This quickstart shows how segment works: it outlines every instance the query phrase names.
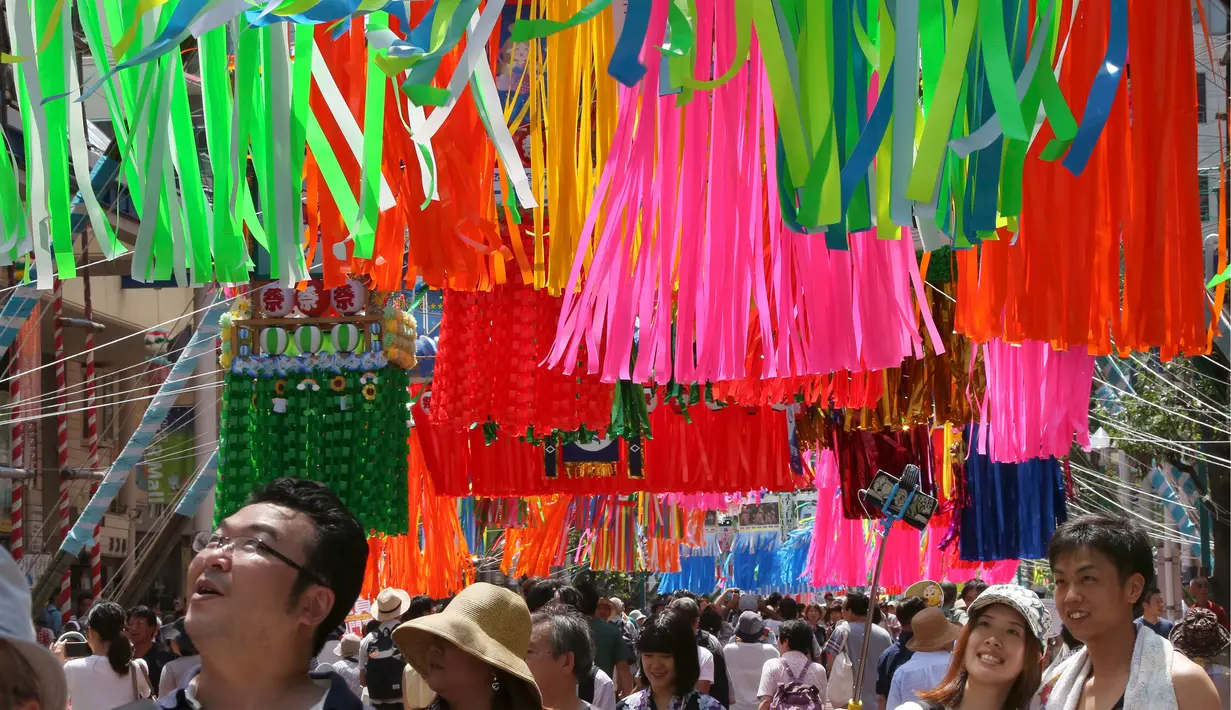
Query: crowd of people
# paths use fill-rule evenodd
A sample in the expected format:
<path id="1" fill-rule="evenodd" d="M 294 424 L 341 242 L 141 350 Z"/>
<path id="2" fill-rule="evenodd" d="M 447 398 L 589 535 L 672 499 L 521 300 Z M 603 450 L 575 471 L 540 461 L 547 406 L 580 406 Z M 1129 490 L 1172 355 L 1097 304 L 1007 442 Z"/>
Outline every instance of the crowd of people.
<path id="1" fill-rule="evenodd" d="M 861 700 L 864 710 L 1087 709 L 1211 710 L 1227 705 L 1215 683 L 1225 686 L 1228 642 L 1225 610 L 1208 599 L 1208 579 L 1192 581 L 1193 600 L 1179 623 L 1166 622 L 1154 581 L 1152 546 L 1132 522 L 1098 515 L 1072 520 L 1058 528 L 1048 548 L 1055 588 L 945 583 L 931 606 L 922 595 L 877 600 L 858 590 L 818 595 L 809 604 L 783 595 L 758 596 L 730 588 L 714 597 L 683 592 L 650 600 L 641 611 L 628 599 L 604 597 L 592 579 L 525 578 L 513 589 L 479 582 L 442 601 L 392 588 L 379 592 L 363 633 L 348 633 L 344 624 L 362 585 L 368 550 L 363 529 L 332 492 L 317 483 L 282 478 L 254 494 L 249 503 L 197 542 L 187 578 L 188 597 L 183 618 L 165 619 L 143 606 L 126 610 L 107 599 L 92 602 L 60 640 L 48 641 L 48 625 L 29 622 L 29 588 L 11 557 L 0 554 L 0 710 L 105 710 L 154 706 L 174 710 L 270 708 L 412 710 L 822 710 Z"/>

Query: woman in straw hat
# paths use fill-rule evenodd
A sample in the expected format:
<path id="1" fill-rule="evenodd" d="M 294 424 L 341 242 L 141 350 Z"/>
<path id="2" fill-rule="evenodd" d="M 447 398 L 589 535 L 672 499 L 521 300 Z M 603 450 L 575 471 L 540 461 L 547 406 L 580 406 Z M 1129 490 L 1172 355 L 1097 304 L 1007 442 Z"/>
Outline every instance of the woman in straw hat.
<path id="1" fill-rule="evenodd" d="M 47 648 L 38 643 L 35 630 L 30 618 L 31 600 L 29 583 L 7 550 L 0 548 L 0 708 L 20 708 L 24 710 L 62 710 L 67 704 L 66 682 L 62 665 Z"/>
<path id="2" fill-rule="evenodd" d="M 616 710 L 723 710 L 723 706 L 713 698 L 695 690 L 700 674 L 700 663 L 697 644 L 692 625 L 673 611 L 665 611 L 650 618 L 640 633 L 637 644 L 644 683 L 649 686 L 624 698 Z"/>
<path id="3" fill-rule="evenodd" d="M 460 592 L 442 612 L 408 621 L 393 631 L 393 637 L 403 655 L 437 695 L 430 710 L 543 710 L 540 694 L 525 659 L 531 636 L 530 614 L 522 597 L 509 590 L 486 583 L 476 583 Z"/>
<path id="4" fill-rule="evenodd" d="M 920 701 L 901 704 L 896 710 L 1015 710 L 1028 708 L 1040 682 L 1043 651 L 1051 615 L 1036 594 L 1026 589 L 1012 585 L 992 585 L 967 607 L 968 621 L 957 642 L 952 661 L 944 678 L 935 689 L 919 694 Z"/>

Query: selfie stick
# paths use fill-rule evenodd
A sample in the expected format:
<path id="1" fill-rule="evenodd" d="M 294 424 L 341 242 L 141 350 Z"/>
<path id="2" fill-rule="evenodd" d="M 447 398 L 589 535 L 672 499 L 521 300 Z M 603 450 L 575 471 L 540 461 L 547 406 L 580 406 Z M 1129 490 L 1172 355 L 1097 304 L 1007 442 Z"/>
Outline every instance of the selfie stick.
<path id="1" fill-rule="evenodd" d="M 911 463 L 904 468 L 901 479 L 896 479 L 883 471 L 878 471 L 868 488 L 861 491 L 864 497 L 881 498 L 881 493 L 890 481 L 893 485 L 883 497 L 880 508 L 883 514 L 881 544 L 868 594 L 869 604 L 861 653 L 855 679 L 853 697 L 848 703 L 848 710 L 863 710 L 861 694 L 868 653 L 870 649 L 872 605 L 876 603 L 876 594 L 885 555 L 887 540 L 894 523 L 904 519 L 917 495 L 930 498 L 918 491 L 920 469 Z M 934 505 L 921 512 L 923 516 L 930 517 L 934 509 Z M 916 524 L 917 520 L 912 520 L 912 525 Z"/>

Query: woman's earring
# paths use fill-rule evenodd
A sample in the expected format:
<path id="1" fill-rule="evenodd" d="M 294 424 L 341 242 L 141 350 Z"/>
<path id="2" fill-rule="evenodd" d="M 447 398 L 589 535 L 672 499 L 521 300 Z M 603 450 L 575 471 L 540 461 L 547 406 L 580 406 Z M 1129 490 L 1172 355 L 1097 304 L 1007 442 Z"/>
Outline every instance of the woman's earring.
<path id="1" fill-rule="evenodd" d="M 498 692 L 501 686 L 498 678 L 494 676 L 491 683 L 491 687 L 493 692 Z"/>

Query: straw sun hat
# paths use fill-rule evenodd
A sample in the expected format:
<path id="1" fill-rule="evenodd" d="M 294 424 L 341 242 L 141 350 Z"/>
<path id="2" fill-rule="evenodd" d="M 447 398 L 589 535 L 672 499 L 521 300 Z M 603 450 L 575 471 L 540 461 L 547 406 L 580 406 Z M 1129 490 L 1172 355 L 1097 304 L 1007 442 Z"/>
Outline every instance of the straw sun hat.
<path id="1" fill-rule="evenodd" d="M 453 643 L 461 650 L 524 681 L 536 698 L 540 697 L 534 678 L 525 660 L 531 636 L 531 623 L 528 609 L 521 596 L 507 589 L 479 581 L 460 592 L 442 612 L 408 621 L 393 631 L 393 639 L 410 665 L 423 676 L 427 675 L 431 636 Z"/>
<path id="2" fill-rule="evenodd" d="M 907 648 L 914 652 L 922 652 L 946 650 L 960 635 L 964 626 L 950 622 L 939 608 L 933 607 L 926 607 L 915 615 L 912 621 L 913 637 L 907 644 Z"/>
<path id="3" fill-rule="evenodd" d="M 33 672 L 40 697 L 41 707 L 47 710 L 62 710 L 67 704 L 67 693 L 65 676 L 62 664 L 50 651 L 39 644 L 30 618 L 31 600 L 29 583 L 8 551 L 0 547 L 0 638 L 7 642 L 28 664 Z M 0 668 L 0 673 L 11 671 L 7 668 Z"/>

